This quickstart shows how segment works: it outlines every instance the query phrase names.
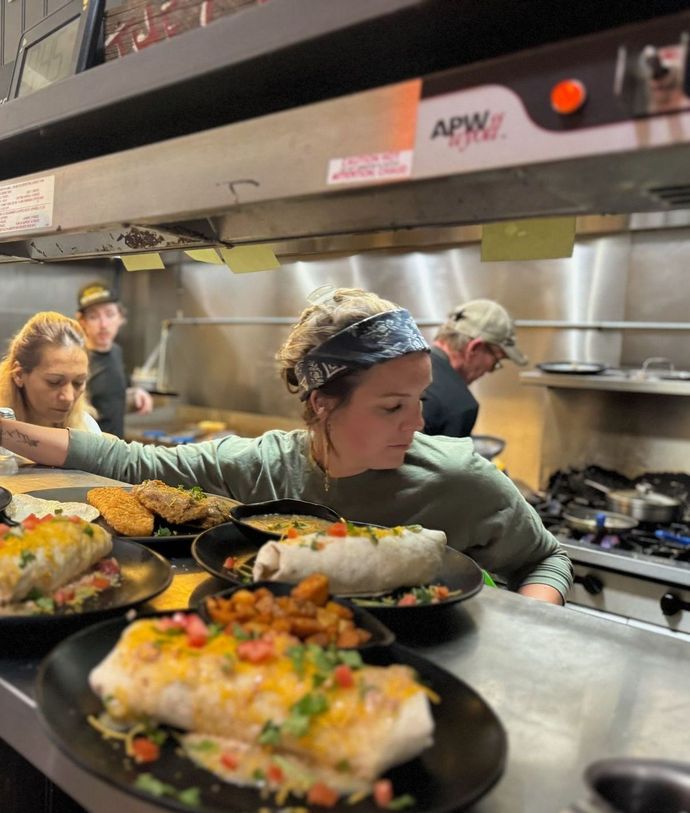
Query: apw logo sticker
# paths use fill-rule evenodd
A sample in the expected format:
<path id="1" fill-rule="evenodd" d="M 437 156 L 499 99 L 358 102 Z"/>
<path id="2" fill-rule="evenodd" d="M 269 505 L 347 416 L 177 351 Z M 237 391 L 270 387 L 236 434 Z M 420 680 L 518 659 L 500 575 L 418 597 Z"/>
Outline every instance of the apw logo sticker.
<path id="1" fill-rule="evenodd" d="M 462 152 L 471 145 L 496 140 L 500 137 L 505 137 L 502 128 L 505 116 L 504 112 L 492 113 L 490 109 L 462 115 L 440 118 L 435 122 L 430 137 L 432 141 L 438 138 L 447 139 L 448 147 Z"/>

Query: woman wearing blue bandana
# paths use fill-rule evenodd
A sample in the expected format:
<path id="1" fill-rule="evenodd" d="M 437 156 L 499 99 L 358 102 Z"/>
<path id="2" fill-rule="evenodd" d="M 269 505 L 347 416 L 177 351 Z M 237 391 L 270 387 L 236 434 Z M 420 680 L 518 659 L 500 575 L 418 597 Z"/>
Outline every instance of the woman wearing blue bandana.
<path id="1" fill-rule="evenodd" d="M 150 478 L 176 485 L 194 486 L 248 503 L 288 497 L 328 504 L 347 519 L 384 525 L 417 524 L 445 531 L 450 545 L 474 558 L 482 567 L 505 578 L 511 588 L 537 599 L 561 605 L 572 582 L 572 568 L 565 553 L 507 477 L 473 451 L 472 440 L 423 435 L 421 403 L 431 378 L 430 349 L 407 310 L 360 289 L 340 289 L 306 308 L 278 354 L 286 386 L 303 400 L 306 429 L 287 432 L 273 429 L 254 439 L 235 437 L 169 448 L 105 439 L 83 432 L 42 428 L 15 422 L 1 422 L 0 444 L 44 464 L 80 469 L 134 483 Z"/>

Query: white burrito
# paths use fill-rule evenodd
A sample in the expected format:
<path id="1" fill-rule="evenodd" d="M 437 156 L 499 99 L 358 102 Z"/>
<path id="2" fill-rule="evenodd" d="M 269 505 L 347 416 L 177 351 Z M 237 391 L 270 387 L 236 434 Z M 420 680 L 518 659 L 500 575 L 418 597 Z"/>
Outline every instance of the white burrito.
<path id="1" fill-rule="evenodd" d="M 446 535 L 443 531 L 425 529 L 419 526 L 388 528 L 347 526 L 348 536 L 332 536 L 322 531 L 290 539 L 266 542 L 258 551 L 253 570 L 253 580 L 297 582 L 314 573 L 322 573 L 328 576 L 332 593 L 342 595 L 368 594 L 388 592 L 400 587 L 409 587 L 431 583 L 439 577 L 446 545 Z"/>

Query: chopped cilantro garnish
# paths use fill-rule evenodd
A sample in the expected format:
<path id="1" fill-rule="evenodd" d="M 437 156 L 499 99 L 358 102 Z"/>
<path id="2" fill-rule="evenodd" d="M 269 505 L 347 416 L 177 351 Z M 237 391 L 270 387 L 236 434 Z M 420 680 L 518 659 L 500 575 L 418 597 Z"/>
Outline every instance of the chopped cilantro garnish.
<path id="1" fill-rule="evenodd" d="M 35 554 L 31 553 L 29 550 L 23 549 L 20 554 L 20 558 L 19 565 L 20 569 L 24 569 L 30 562 L 35 560 L 36 558 Z"/>
<path id="2" fill-rule="evenodd" d="M 335 769 L 339 772 L 343 772 L 343 773 L 351 771 L 351 765 L 347 759 L 342 759 L 335 765 Z"/>
<path id="3" fill-rule="evenodd" d="M 150 773 L 143 773 L 138 775 L 134 784 L 136 788 L 144 791 L 158 798 L 165 796 L 169 796 L 176 799 L 187 806 L 196 807 L 200 805 L 200 790 L 196 787 L 192 787 L 179 791 L 173 786 L 159 780 Z"/>
<path id="4" fill-rule="evenodd" d="M 237 623 L 233 624 L 232 635 L 239 640 L 250 640 L 252 636 L 246 631 L 245 631 L 243 627 Z"/>
<path id="5" fill-rule="evenodd" d="M 172 532 L 169 528 L 165 526 L 160 526 L 162 527 L 158 528 L 153 536 L 162 537 L 172 536 Z"/>
<path id="6" fill-rule="evenodd" d="M 268 720 L 264 725 L 260 733 L 258 741 L 263 745 L 276 745 L 280 743 L 280 727 L 275 724 L 272 720 Z"/>
<path id="7" fill-rule="evenodd" d="M 409 794 L 404 794 L 391 800 L 386 807 L 389 810 L 397 811 L 412 807 L 416 804 L 416 798 Z"/>
<path id="8" fill-rule="evenodd" d="M 90 537 L 94 536 L 94 531 L 93 527 L 89 524 L 85 524 L 83 529 L 85 534 Z"/>
<path id="9" fill-rule="evenodd" d="M 150 773 L 143 773 L 138 775 L 134 785 L 139 789 L 143 790 L 154 796 L 159 797 L 166 795 L 175 796 L 178 792 L 173 786 L 159 780 Z"/>
<path id="10" fill-rule="evenodd" d="M 252 772 L 252 778 L 257 781 L 261 781 L 265 780 L 266 776 L 265 772 L 262 769 L 258 768 Z"/>
<path id="11" fill-rule="evenodd" d="M 55 608 L 55 603 L 50 597 L 42 596 L 34 600 L 36 604 L 42 611 L 49 613 L 54 612 Z"/>
<path id="12" fill-rule="evenodd" d="M 209 753 L 218 751 L 220 746 L 217 742 L 208 739 L 204 739 L 197 742 L 191 743 L 187 742 L 187 748 L 194 751 Z"/>
<path id="13" fill-rule="evenodd" d="M 200 791 L 198 787 L 191 787 L 177 793 L 177 799 L 184 804 L 191 807 L 198 807 L 200 804 Z"/>
<path id="14" fill-rule="evenodd" d="M 292 664 L 294 670 L 300 678 L 304 675 L 306 650 L 304 646 L 293 646 L 287 649 L 286 653 Z"/>

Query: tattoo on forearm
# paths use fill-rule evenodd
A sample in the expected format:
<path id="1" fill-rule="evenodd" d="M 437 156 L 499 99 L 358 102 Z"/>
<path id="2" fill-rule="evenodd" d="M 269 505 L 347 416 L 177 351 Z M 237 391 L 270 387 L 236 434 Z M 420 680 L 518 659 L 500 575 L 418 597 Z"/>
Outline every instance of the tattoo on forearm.
<path id="1" fill-rule="evenodd" d="M 30 447 L 35 447 L 39 445 L 39 441 L 31 438 L 23 432 L 17 429 L 5 429 L 5 435 L 17 441 L 18 442 Z M 0 434 L 0 446 L 2 439 L 2 434 Z"/>

